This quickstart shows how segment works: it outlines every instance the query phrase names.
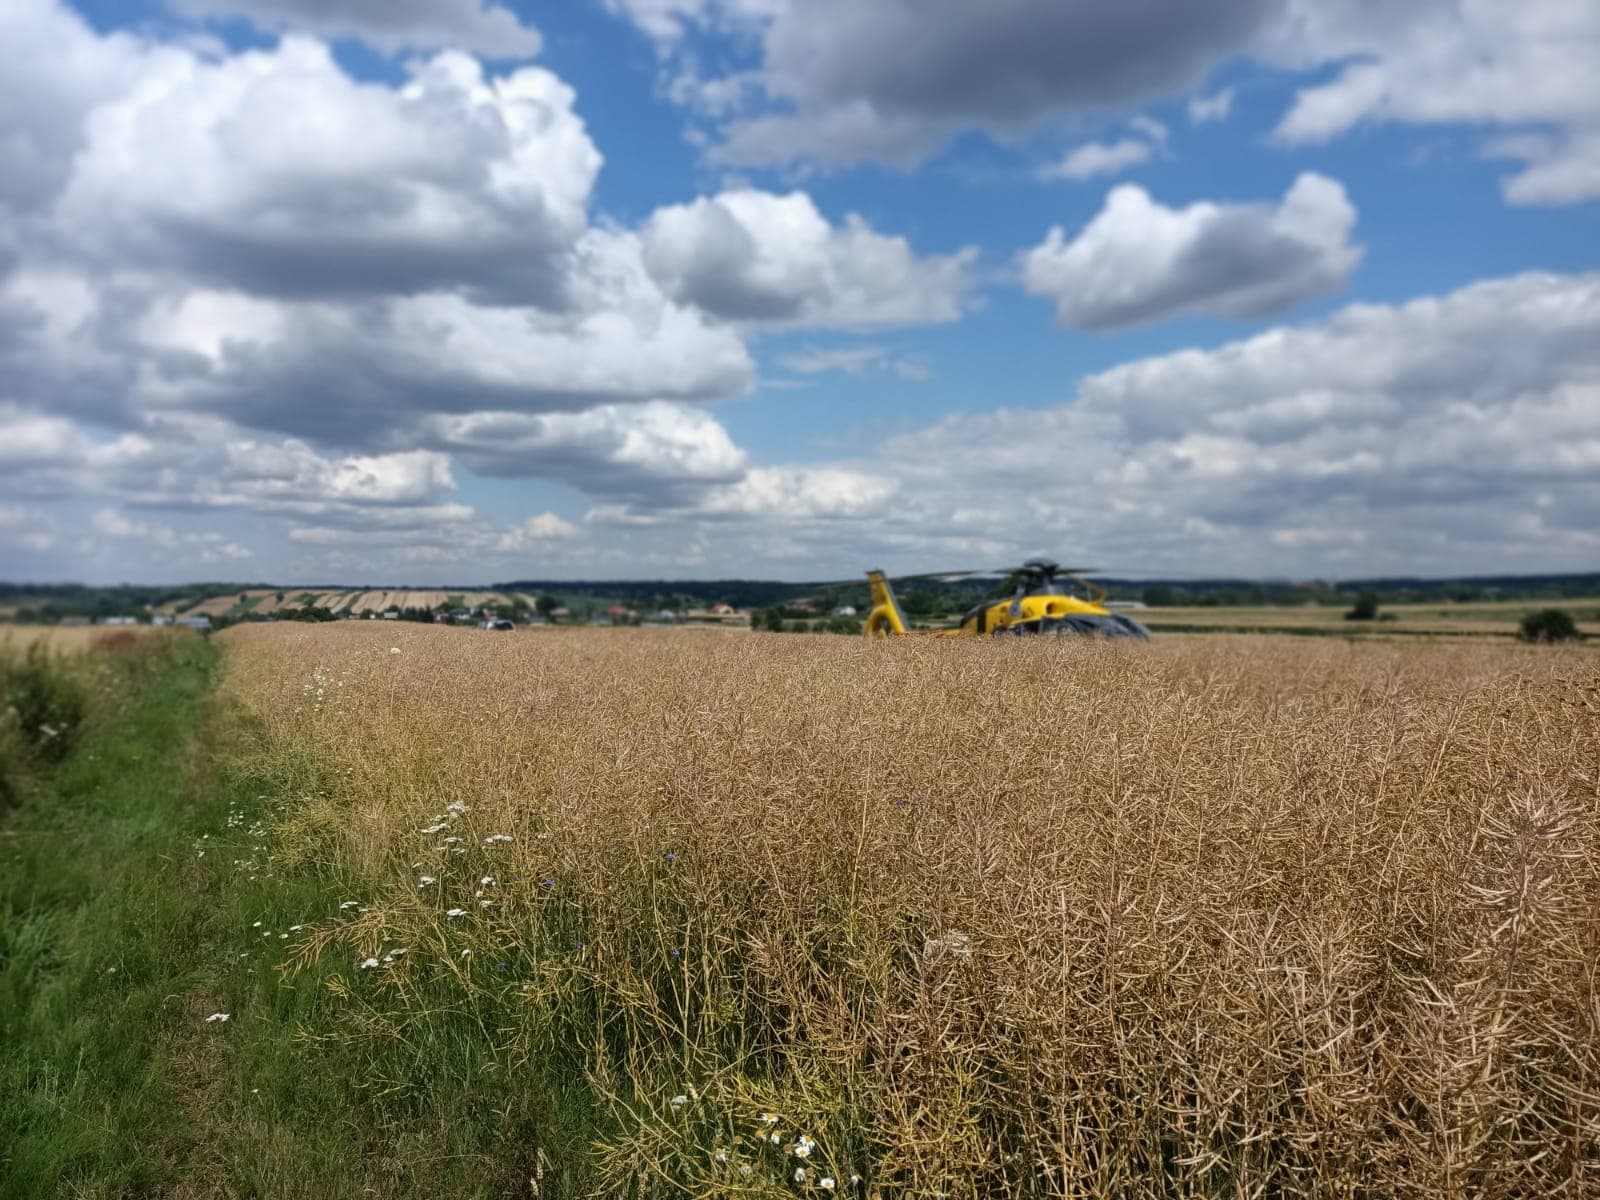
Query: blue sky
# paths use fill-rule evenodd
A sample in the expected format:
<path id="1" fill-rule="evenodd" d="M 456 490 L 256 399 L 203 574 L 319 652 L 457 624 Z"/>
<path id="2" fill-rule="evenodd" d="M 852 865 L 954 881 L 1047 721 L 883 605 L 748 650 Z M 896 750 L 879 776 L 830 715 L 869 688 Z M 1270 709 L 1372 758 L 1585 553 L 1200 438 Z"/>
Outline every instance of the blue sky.
<path id="1" fill-rule="evenodd" d="M 1600 154 L 1600 10 L 1582 0 L 1433 0 L 1381 10 L 1358 0 L 1222 0 L 1205 10 L 1173 0 L 1007 0 L 982 8 L 956 0 L 571 0 L 564 2 L 297 0 L 18 0 L 0 15 L 0 42 L 14 49 L 0 95 L 0 575 L 15 579 L 438 583 L 523 577 L 813 577 L 993 564 L 1043 550 L 1126 574 L 1306 576 L 1568 570 L 1600 568 Z"/>

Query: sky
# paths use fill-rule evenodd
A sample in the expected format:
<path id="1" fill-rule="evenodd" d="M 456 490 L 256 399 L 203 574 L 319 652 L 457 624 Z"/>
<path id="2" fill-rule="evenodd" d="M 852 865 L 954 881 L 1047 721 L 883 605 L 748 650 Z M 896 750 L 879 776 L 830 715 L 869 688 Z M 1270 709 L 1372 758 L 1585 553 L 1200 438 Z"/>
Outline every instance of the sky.
<path id="1" fill-rule="evenodd" d="M 528 578 L 845 578 L 873 566 L 896 572 L 993 568 L 1039 552 L 1126 576 L 1328 578 L 1600 570 L 1600 7 L 1591 0 L 1120 0 L 77 0 L 5 0 L 0 28 L 0 579 L 438 585 Z"/>

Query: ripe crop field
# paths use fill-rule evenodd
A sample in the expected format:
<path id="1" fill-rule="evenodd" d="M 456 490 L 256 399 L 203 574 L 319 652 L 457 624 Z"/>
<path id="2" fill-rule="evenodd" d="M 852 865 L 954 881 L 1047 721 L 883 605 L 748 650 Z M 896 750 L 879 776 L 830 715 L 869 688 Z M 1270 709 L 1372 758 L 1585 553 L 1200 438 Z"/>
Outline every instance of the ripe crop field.
<path id="1" fill-rule="evenodd" d="M 316 866 L 350 893 L 274 940 L 286 974 L 322 972 L 333 1013 L 308 1031 L 321 1048 L 370 1046 L 408 1055 L 408 1075 L 371 1079 L 372 1095 L 400 1094 L 475 1051 L 490 1060 L 461 1094 L 492 1090 L 497 1121 L 534 1131 L 496 1144 L 527 1178 L 607 1196 L 1579 1196 L 1600 1190 L 1600 662 L 1584 649 L 1209 636 L 1127 647 L 1074 641 L 908 642 L 643 631 L 492 637 L 444 627 L 243 627 L 224 633 L 224 693 L 249 716 L 252 772 L 279 782 L 250 871 Z"/>

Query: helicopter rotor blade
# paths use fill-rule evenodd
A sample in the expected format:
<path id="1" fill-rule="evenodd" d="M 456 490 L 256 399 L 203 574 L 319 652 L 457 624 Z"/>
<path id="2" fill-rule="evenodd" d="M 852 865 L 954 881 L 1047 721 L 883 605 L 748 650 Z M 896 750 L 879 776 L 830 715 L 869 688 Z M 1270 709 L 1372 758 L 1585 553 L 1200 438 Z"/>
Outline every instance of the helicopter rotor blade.
<path id="1" fill-rule="evenodd" d="M 955 583 L 987 579 L 1003 579 L 1037 572 L 1023 565 L 988 569 L 960 569 L 884 576 L 889 583 L 934 582 L 941 583 Z M 865 575 L 843 580 L 819 581 L 794 585 L 821 589 L 866 584 Z M 1086 567 L 1056 566 L 1051 574 L 1073 577 L 1096 573 L 1098 568 Z"/>

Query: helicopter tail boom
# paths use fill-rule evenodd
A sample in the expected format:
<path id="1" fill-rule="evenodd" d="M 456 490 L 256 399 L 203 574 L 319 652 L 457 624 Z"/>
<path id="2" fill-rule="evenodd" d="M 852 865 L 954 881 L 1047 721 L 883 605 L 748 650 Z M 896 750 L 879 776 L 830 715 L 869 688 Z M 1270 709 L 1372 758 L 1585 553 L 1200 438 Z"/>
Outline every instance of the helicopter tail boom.
<path id="1" fill-rule="evenodd" d="M 873 606 L 867 618 L 866 635 L 879 637 L 907 634 L 908 626 L 904 614 L 888 580 L 882 571 L 868 571 L 868 578 Z"/>

